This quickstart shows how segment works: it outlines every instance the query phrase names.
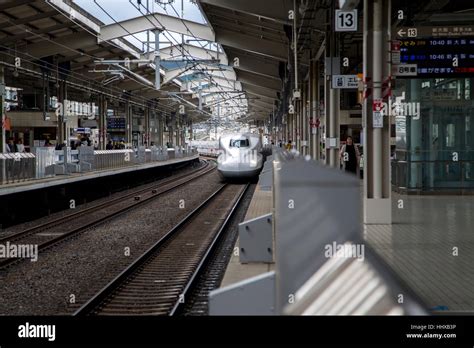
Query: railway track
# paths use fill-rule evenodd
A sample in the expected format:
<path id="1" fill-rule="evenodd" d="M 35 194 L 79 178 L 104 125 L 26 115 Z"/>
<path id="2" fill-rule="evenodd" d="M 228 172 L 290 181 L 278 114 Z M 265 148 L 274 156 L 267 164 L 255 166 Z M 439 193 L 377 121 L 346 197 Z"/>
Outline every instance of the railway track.
<path id="1" fill-rule="evenodd" d="M 210 162 L 206 162 L 204 166 L 194 171 L 153 184 L 141 188 L 98 204 L 72 213 L 54 220 L 31 227 L 0 239 L 0 244 L 33 245 L 38 245 L 38 253 L 47 249 L 63 241 L 68 238 L 78 235 L 88 229 L 126 212 L 148 201 L 177 188 L 210 172 L 215 170 L 215 166 L 210 164 Z M 3 269 L 23 260 L 22 258 L 11 257 L 0 260 L 0 269 Z"/>
<path id="2" fill-rule="evenodd" d="M 249 185 L 234 185 L 224 184 L 201 204 L 182 220 L 157 242 L 85 304 L 73 314 L 77 316 L 90 315 L 173 315 L 184 305 L 188 293 L 200 273 L 204 269 L 208 259 L 232 216 L 236 210 Z"/>

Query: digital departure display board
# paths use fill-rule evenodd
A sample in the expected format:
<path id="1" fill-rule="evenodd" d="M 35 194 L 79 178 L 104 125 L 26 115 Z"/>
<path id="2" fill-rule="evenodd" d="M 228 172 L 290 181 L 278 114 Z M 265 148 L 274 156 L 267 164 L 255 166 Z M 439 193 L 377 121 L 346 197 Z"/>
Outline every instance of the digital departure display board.
<path id="1" fill-rule="evenodd" d="M 436 38 L 414 39 L 405 39 L 399 40 L 400 48 L 400 63 L 405 64 L 417 64 L 417 77 L 465 77 L 474 76 L 474 38 L 470 37 L 457 37 L 455 38 Z M 457 58 L 457 63 L 454 59 Z"/>
<path id="2" fill-rule="evenodd" d="M 113 117 L 115 118 L 107 118 L 107 129 L 125 129 L 126 127 L 126 122 L 125 118 L 117 118 Z"/>

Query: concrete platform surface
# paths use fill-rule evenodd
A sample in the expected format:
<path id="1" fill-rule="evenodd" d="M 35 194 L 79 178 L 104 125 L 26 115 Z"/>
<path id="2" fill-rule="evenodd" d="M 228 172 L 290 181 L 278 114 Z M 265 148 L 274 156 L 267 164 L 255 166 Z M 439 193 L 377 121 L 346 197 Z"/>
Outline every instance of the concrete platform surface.
<path id="1" fill-rule="evenodd" d="M 233 253 L 225 273 L 221 286 L 222 287 L 229 285 L 260 274 L 268 272 L 274 269 L 274 264 L 262 263 L 254 263 L 242 264 L 239 260 L 239 256 L 237 256 Z M 249 220 L 272 212 L 272 191 L 261 191 L 259 185 L 257 185 L 247 211 L 245 220 Z M 239 240 L 237 240 L 235 247 L 239 247 Z"/>
<path id="2" fill-rule="evenodd" d="M 474 314 L 474 196 L 415 196 L 392 193 L 392 205 L 393 225 L 360 225 L 365 240 L 416 294 L 427 304 L 430 310 L 437 313 L 450 312 Z M 240 264 L 238 256 L 233 255 L 229 264 L 221 286 L 223 287 L 274 269 L 274 265 L 261 263 L 253 264 Z M 246 216 L 246 220 L 271 212 L 272 208 L 272 191 L 261 191 L 257 186 Z M 403 202 L 403 209 L 399 208 L 401 199 Z"/>

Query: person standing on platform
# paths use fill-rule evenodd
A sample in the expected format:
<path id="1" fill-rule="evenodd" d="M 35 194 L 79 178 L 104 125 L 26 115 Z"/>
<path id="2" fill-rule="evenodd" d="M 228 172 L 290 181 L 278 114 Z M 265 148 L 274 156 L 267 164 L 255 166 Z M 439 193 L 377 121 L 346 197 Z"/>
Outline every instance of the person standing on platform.
<path id="1" fill-rule="evenodd" d="M 50 138 L 48 137 L 47 136 L 44 144 L 45 147 L 49 147 L 53 146 L 51 142 L 50 143 Z"/>
<path id="2" fill-rule="evenodd" d="M 292 149 L 292 142 L 293 141 L 289 140 L 286 146 L 286 149 L 289 151 L 293 150 Z"/>
<path id="3" fill-rule="evenodd" d="M 17 147 L 14 143 L 13 138 L 10 138 L 7 143 L 6 150 L 7 153 L 13 153 L 17 152 Z"/>
<path id="4" fill-rule="evenodd" d="M 349 135 L 346 140 L 346 144 L 341 147 L 340 153 L 340 157 L 343 167 L 346 172 L 352 173 L 357 175 L 359 167 L 360 159 L 360 153 L 357 146 L 353 142 L 353 138 Z"/>
<path id="5" fill-rule="evenodd" d="M 112 150 L 114 147 L 112 143 L 113 142 L 109 140 L 106 146 L 106 150 Z"/>
<path id="6" fill-rule="evenodd" d="M 25 147 L 22 140 L 23 139 L 19 139 L 17 142 L 16 146 L 17 148 L 17 152 L 24 153 L 25 151 Z"/>

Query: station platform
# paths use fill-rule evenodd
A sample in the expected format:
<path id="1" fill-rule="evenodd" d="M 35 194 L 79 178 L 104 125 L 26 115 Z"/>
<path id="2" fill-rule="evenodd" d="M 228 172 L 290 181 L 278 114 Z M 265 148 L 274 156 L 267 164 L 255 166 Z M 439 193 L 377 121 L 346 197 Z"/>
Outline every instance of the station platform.
<path id="1" fill-rule="evenodd" d="M 142 164 L 136 164 L 126 167 L 93 171 L 81 173 L 72 173 L 65 175 L 57 175 L 53 177 L 29 180 L 25 181 L 5 184 L 0 185 L 0 196 L 2 196 L 34 190 L 42 189 L 50 187 L 84 181 L 99 178 L 138 171 L 184 163 L 197 160 L 200 156 L 198 154 L 188 157 L 170 159 L 165 161 L 160 161 Z"/>
<path id="2" fill-rule="evenodd" d="M 393 223 L 389 225 L 363 225 L 364 238 L 386 262 L 425 302 L 432 312 L 450 314 L 454 312 L 474 314 L 474 271 L 472 267 L 474 263 L 474 218 L 471 214 L 474 210 L 474 198 L 470 196 L 425 196 L 403 195 L 392 192 L 392 209 Z M 404 208 L 399 210 L 397 202 L 401 198 L 404 202 Z"/>
<path id="3" fill-rule="evenodd" d="M 236 256 L 233 252 L 220 287 L 227 286 L 252 277 L 274 270 L 274 263 L 240 263 L 239 256 Z M 263 190 L 260 184 L 257 185 L 245 217 L 245 221 L 253 219 L 259 216 L 267 214 L 272 212 L 272 191 Z M 237 239 L 235 247 L 239 247 L 239 240 Z"/>
<path id="4" fill-rule="evenodd" d="M 470 196 L 424 196 L 402 195 L 392 191 L 392 209 L 393 223 L 389 225 L 361 225 L 364 240 L 398 276 L 403 283 L 422 299 L 432 313 L 441 314 L 474 314 L 474 272 L 472 268 L 474 261 L 474 236 L 472 227 L 474 223 L 474 199 Z M 262 263 L 252 263 L 244 264 L 239 262 L 239 257 L 233 254 L 221 284 L 221 288 L 270 271 L 275 269 L 274 264 Z M 272 212 L 272 191 L 265 191 L 257 186 L 245 218 L 247 220 Z M 401 198 L 404 202 L 404 209 L 398 209 L 398 203 Z"/>

